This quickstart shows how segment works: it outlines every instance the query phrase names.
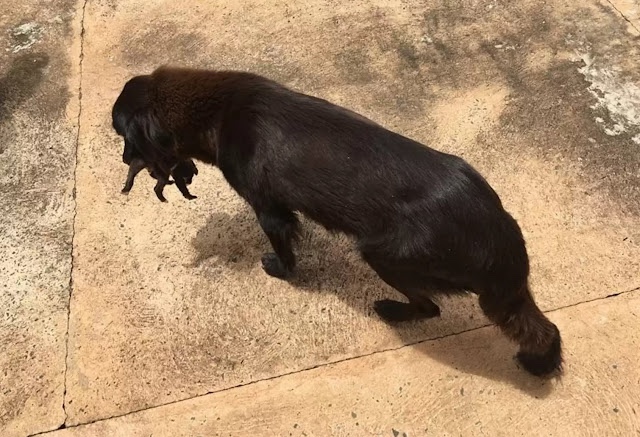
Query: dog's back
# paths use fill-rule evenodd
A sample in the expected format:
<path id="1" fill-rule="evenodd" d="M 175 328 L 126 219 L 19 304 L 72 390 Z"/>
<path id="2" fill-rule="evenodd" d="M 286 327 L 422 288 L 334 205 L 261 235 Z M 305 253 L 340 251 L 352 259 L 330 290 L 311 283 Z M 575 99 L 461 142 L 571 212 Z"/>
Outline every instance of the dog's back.
<path id="1" fill-rule="evenodd" d="M 522 236 L 516 223 L 503 208 L 499 198 L 483 177 L 461 158 L 432 149 L 383 127 L 359 115 L 324 100 L 304 95 L 268 82 L 260 86 L 241 108 L 226 113 L 227 119 L 221 119 L 220 137 L 245 138 L 246 147 L 239 152 L 238 141 L 224 151 L 225 140 L 221 141 L 219 166 L 223 172 L 227 171 L 238 187 L 259 187 L 260 193 L 290 210 L 299 211 L 330 229 L 350 234 L 359 239 L 386 238 L 397 242 L 395 249 L 398 258 L 418 257 L 436 251 L 447 254 L 451 261 L 472 263 L 479 254 L 469 254 L 469 244 L 503 246 L 513 256 L 512 245 L 521 246 Z M 517 253 L 521 260 L 526 259 L 526 253 Z M 500 240 L 496 243 L 496 234 L 500 234 Z"/>
<path id="2" fill-rule="evenodd" d="M 330 230 L 343 232 L 356 237 L 361 247 L 384 248 L 387 256 L 406 263 L 414 262 L 419 265 L 429 262 L 444 275 L 467 287 L 485 285 L 491 275 L 509 275 L 513 283 L 522 282 L 529 272 L 528 258 L 519 226 L 504 209 L 498 196 L 482 176 L 461 158 L 435 150 L 383 127 L 361 115 L 322 99 L 297 92 L 261 76 L 244 72 L 160 68 L 153 73 L 153 106 L 174 132 L 208 131 L 215 127 L 217 164 L 235 190 L 251 203 L 272 204 L 287 211 L 299 211 Z"/>

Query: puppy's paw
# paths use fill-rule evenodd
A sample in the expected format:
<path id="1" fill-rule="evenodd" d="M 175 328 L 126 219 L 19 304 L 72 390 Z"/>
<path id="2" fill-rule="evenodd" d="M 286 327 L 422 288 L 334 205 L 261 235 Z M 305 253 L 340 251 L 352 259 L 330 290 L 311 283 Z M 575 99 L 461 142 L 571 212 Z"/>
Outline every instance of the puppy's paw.
<path id="1" fill-rule="evenodd" d="M 197 199 L 197 196 L 193 195 L 187 195 L 189 196 L 185 196 L 188 200 L 192 200 Z"/>
<path id="2" fill-rule="evenodd" d="M 121 190 L 121 194 L 126 195 L 128 195 L 130 191 L 131 190 L 129 190 L 125 188 L 124 188 Z"/>
<path id="3" fill-rule="evenodd" d="M 164 196 L 162 192 L 163 191 L 154 190 L 157 197 L 159 201 L 164 202 L 165 202 L 166 204 L 167 200 Z"/>
<path id="4" fill-rule="evenodd" d="M 265 272 L 269 275 L 280 279 L 284 279 L 288 277 L 291 273 L 284 265 L 278 256 L 274 253 L 267 253 L 262 256 L 262 266 Z"/>
<path id="5" fill-rule="evenodd" d="M 384 320 L 391 323 L 398 322 L 402 322 L 414 320 L 421 318 L 419 312 L 415 306 L 408 303 L 405 303 L 389 299 L 382 300 L 374 301 L 374 311 Z"/>

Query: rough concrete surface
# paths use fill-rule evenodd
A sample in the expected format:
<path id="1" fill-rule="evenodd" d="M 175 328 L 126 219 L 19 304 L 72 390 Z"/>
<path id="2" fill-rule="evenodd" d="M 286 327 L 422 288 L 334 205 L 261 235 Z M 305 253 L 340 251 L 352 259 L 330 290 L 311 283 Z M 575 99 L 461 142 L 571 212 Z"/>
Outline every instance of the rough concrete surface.
<path id="1" fill-rule="evenodd" d="M 624 19 L 628 24 L 627 30 L 636 36 L 640 36 L 640 2 L 637 0 L 603 0 L 603 4 L 613 7 L 616 11 L 622 15 Z"/>
<path id="2" fill-rule="evenodd" d="M 71 59 L 78 56 L 73 33 L 75 9 L 74 1 L 50 1 L 0 2 L 0 350 L 0 436 L 24 435 L 56 428 L 65 421 L 63 402 L 68 304 L 70 291 L 71 247 L 74 204 L 73 199 L 73 178 L 77 132 L 77 86 L 76 68 Z"/>
<path id="3" fill-rule="evenodd" d="M 114 3 L 89 2 L 86 8 L 83 81 L 83 108 L 78 169 L 77 250 L 71 320 L 67 407 L 70 424 L 103 418 L 333 361 L 480 326 L 486 323 L 472 299 L 446 302 L 443 318 L 393 330 L 371 314 L 372 301 L 394 293 L 365 268 L 345 240 L 334 238 L 308 224 L 300 251 L 302 269 L 298 284 L 287 285 L 262 273 L 258 259 L 268 245 L 250 211 L 225 184 L 216 169 L 204 168 L 192 188 L 198 199 L 189 203 L 172 189 L 168 206 L 151 196 L 152 179 L 142 177 L 127 198 L 118 193 L 126 171 L 120 160 L 122 145 L 111 130 L 108 109 L 127 78 L 165 63 L 206 67 L 248 69 L 268 75 L 304 91 L 332 99 L 431 145 L 465 156 L 487 175 L 525 230 L 532 257 L 534 290 L 543 309 L 553 309 L 639 286 L 639 161 L 635 137 L 640 131 L 635 118 L 609 111 L 608 104 L 627 101 L 624 84 L 638 79 L 631 58 L 639 52 L 621 17 L 612 9 L 563 3 L 436 2 L 426 6 L 419 2 L 225 2 L 221 3 L 181 2 L 179 9 L 166 2 L 133 0 Z M 148 26 L 138 26 L 141 10 L 146 14 Z"/>
<path id="4" fill-rule="evenodd" d="M 611 303 L 605 297 L 640 287 L 640 51 L 636 0 L 534 1 L 461 0 L 253 1 L 92 0 L 76 5 L 75 28 L 63 13 L 58 37 L 24 19 L 31 6 L 11 6 L 2 18 L 5 39 L 18 38 L 2 57 L 11 60 L 51 45 L 51 53 L 21 75 L 0 64 L 3 75 L 0 92 L 15 82 L 28 91 L 13 92 L 0 107 L 2 134 L 1 164 L 10 201 L 0 205 L 6 217 L 1 242 L 16 253 L 1 260 L 3 271 L 32 275 L 20 284 L 10 277 L 2 302 L 2 345 L 10 350 L 0 358 L 10 389 L 2 403 L 12 436 L 126 415 L 95 427 L 128 436 L 133 428 L 159 433 L 136 420 L 164 411 L 209 410 L 225 409 L 227 426 L 240 426 L 254 396 L 260 405 L 319 402 L 338 395 L 320 382 L 324 375 L 345 381 L 340 395 L 347 402 L 378 378 L 393 384 L 392 361 L 406 362 L 402 372 L 429 380 L 429 392 L 403 399 L 412 417 L 436 415 L 431 424 L 453 435 L 469 433 L 480 419 L 484 433 L 493 434 L 520 420 L 519 427 L 534 423 L 538 411 L 548 411 L 555 430 L 591 430 L 590 424 L 560 423 L 564 404 L 570 417 L 591 419 L 590 405 L 604 406 L 597 393 L 623 393 L 613 382 L 637 389 L 638 363 L 628 362 L 629 371 L 607 379 L 599 374 L 612 346 L 631 357 L 638 339 L 628 333 L 637 326 L 637 295 Z M 535 401 L 525 377 L 510 359 L 516 348 L 491 328 L 455 335 L 488 324 L 472 297 L 446 300 L 441 318 L 396 328 L 386 325 L 371 311 L 374 300 L 397 295 L 362 264 L 349 242 L 305 221 L 298 277 L 290 284 L 269 277 L 260 269 L 260 255 L 270 248 L 250 210 L 230 189 L 216 169 L 203 165 L 190 190 L 199 198 L 189 202 L 171 185 L 165 191 L 170 203 L 162 205 L 151 192 L 154 181 L 142 172 L 128 197 L 120 194 L 127 168 L 121 163 L 122 143 L 111 129 L 110 108 L 126 80 L 164 63 L 211 68 L 246 69 L 269 76 L 299 90 L 343 104 L 388 127 L 444 151 L 460 154 L 484 173 L 523 228 L 531 257 L 533 289 L 540 306 L 566 325 L 569 376 L 560 387 L 545 386 L 545 400 Z M 355 414 L 373 418 L 368 432 L 422 434 L 416 420 L 403 422 L 405 410 L 395 409 L 388 384 L 375 389 L 383 408 L 368 404 Z M 310 434 L 357 435 L 363 428 L 316 407 Z M 467 399 L 448 385 L 449 376 L 469 379 L 469 389 L 501 393 L 495 404 L 474 394 L 479 419 L 467 410 L 457 424 Z M 47 384 L 22 383 L 23 375 L 39 374 L 39 368 L 25 365 L 25 344 L 42 344 Z M 611 428 L 622 435 L 638 426 L 632 404 Z M 74 141 L 78 134 L 72 273 L 70 259 Z M 426 350 L 481 343 L 475 352 L 430 354 Z M 33 152 L 41 131 L 54 147 L 36 160 Z M 313 378 L 297 398 L 287 395 L 289 381 L 304 383 L 305 375 Z M 315 371 L 242 388 L 234 387 L 319 366 Z M 285 409 L 264 422 L 279 434 L 278 417 L 288 417 Z M 81 117 L 70 87 L 81 82 Z M 172 430 L 187 436 L 191 427 L 179 417 Z M 412 343 L 447 336 L 438 342 L 386 352 Z M 46 338 L 34 337 L 44 319 L 50 327 Z M 129 416 L 133 412 L 175 402 L 174 410 L 160 408 Z M 604 323 L 612 304 L 620 322 Z M 179 401 L 221 390 L 227 391 L 193 401 Z M 33 5 L 41 15 L 55 6 Z M 629 302 L 629 315 L 619 309 L 620 302 Z M 67 300 L 73 278 L 67 332 Z M 571 314 L 580 314 L 582 325 L 571 322 Z M 345 365 L 326 365 L 355 357 Z M 570 396 L 582 401 L 568 406 Z M 449 415 L 443 404 L 459 412 Z"/>
<path id="5" fill-rule="evenodd" d="M 54 433 L 50 437 L 189 436 L 344 436 L 368 435 L 391 436 L 543 436 L 636 436 L 640 431 L 640 331 L 628 328 L 640 325 L 640 292 L 599 302 L 586 304 L 550 313 L 551 318 L 572 342 L 567 344 L 568 366 L 563 380 L 543 383 L 518 371 L 509 356 L 510 347 L 506 341 L 496 341 L 494 328 L 485 328 L 451 337 L 319 368 L 109 420 Z M 597 345 L 587 339 L 599 338 Z"/>

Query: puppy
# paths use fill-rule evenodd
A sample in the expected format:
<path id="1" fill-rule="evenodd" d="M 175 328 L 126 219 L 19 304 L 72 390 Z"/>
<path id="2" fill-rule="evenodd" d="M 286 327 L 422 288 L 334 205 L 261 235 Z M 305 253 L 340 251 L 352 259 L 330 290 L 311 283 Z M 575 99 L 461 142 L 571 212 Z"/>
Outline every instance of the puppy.
<path id="1" fill-rule="evenodd" d="M 482 176 L 460 157 L 440 152 L 390 130 L 358 114 L 327 101 L 295 91 L 262 76 L 246 72 L 214 71 L 161 67 L 150 74 L 133 77 L 124 86 L 112 109 L 113 127 L 148 162 L 161 169 L 171 162 L 192 158 L 218 167 L 231 187 L 251 206 L 274 251 L 262 256 L 262 264 L 266 274 L 285 279 L 294 273 L 296 262 L 292 244 L 297 237 L 299 225 L 297 213 L 303 214 L 331 231 L 340 231 L 352 237 L 363 259 L 381 279 L 406 297 L 408 302 L 385 299 L 375 302 L 374 310 L 388 323 L 437 317 L 441 310 L 430 298 L 438 293 L 451 294 L 466 290 L 477 293 L 482 311 L 521 347 L 517 359 L 528 372 L 541 376 L 562 372 L 562 352 L 560 331 L 537 307 L 529 287 L 529 258 L 520 226 L 504 208 L 497 194 Z"/>
<path id="2" fill-rule="evenodd" d="M 186 186 L 191 184 L 194 176 L 198 175 L 198 170 L 192 159 L 181 160 L 172 170 L 171 174 L 178 188 L 185 198 L 189 200 L 197 199 L 197 196 L 191 194 Z"/>
<path id="3" fill-rule="evenodd" d="M 198 174 L 197 166 L 191 159 L 178 162 L 171 170 L 171 175 L 174 179 L 174 181 L 169 180 L 167 175 L 154 170 L 149 169 L 149 174 L 158 181 L 154 187 L 154 191 L 159 200 L 166 203 L 167 201 L 163 194 L 164 186 L 175 183 L 185 198 L 192 200 L 198 198 L 189 192 L 187 185 L 191 184 L 194 176 Z M 134 180 L 138 173 L 147 167 L 147 163 L 140 157 L 136 156 L 129 159 L 129 169 L 124 187 L 121 192 L 124 194 L 128 194 L 133 186 Z"/>

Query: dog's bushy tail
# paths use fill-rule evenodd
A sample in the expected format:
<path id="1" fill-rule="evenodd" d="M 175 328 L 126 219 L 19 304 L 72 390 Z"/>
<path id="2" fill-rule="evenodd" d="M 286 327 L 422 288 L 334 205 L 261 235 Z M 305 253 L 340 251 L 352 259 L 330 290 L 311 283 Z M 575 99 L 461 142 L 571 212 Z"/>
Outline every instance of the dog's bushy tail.
<path id="1" fill-rule="evenodd" d="M 542 312 L 535 303 L 527 282 L 515 289 L 507 290 L 496 287 L 491 287 L 481 293 L 479 297 L 480 305 L 486 315 L 497 324 L 504 334 L 519 344 L 520 348 L 517 357 L 521 365 L 530 373 L 537 376 L 545 376 L 555 373 L 561 374 L 563 361 L 562 354 L 562 342 L 559 330 Z"/>

